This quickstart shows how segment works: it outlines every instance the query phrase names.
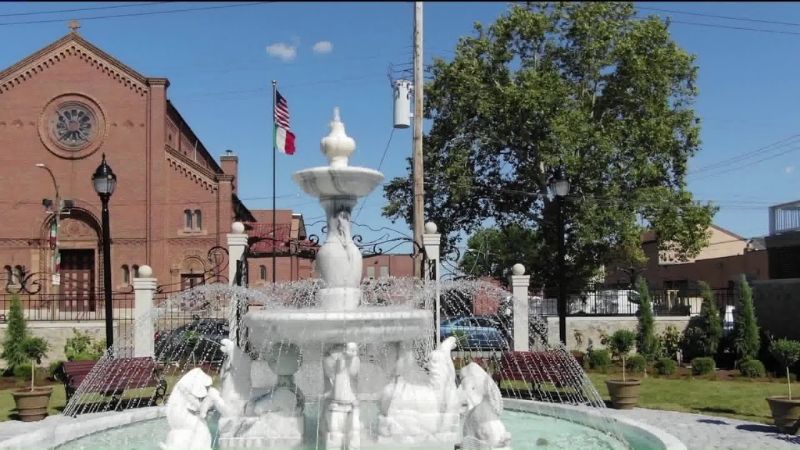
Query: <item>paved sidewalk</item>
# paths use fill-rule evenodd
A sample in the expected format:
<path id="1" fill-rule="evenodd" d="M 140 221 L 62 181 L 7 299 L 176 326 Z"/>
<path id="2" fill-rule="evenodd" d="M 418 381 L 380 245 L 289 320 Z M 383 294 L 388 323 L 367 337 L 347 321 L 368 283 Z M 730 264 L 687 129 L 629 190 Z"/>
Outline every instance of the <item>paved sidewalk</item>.
<path id="1" fill-rule="evenodd" d="M 683 442 L 689 450 L 734 449 L 739 450 L 765 450 L 800 449 L 800 436 L 793 436 L 779 433 L 774 426 L 714 416 L 636 408 L 628 411 L 607 409 L 612 416 L 619 416 L 639 421 L 661 429 L 671 434 Z"/>

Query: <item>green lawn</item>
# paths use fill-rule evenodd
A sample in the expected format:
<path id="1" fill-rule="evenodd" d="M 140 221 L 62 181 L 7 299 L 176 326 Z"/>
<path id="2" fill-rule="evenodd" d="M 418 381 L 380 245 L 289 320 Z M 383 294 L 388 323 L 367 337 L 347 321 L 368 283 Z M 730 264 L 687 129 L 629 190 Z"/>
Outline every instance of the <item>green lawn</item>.
<path id="1" fill-rule="evenodd" d="M 771 424 L 772 420 L 769 408 L 765 398 L 774 395 L 786 395 L 786 383 L 743 380 L 728 380 L 722 381 L 698 379 L 672 379 L 652 377 L 645 378 L 637 377 L 642 381 L 639 406 L 645 408 L 696 413 L 734 418 L 744 420 Z M 603 398 L 609 400 L 608 392 L 604 382 L 609 375 L 590 372 L 589 377 Z M 615 379 L 620 377 L 615 373 Z"/>

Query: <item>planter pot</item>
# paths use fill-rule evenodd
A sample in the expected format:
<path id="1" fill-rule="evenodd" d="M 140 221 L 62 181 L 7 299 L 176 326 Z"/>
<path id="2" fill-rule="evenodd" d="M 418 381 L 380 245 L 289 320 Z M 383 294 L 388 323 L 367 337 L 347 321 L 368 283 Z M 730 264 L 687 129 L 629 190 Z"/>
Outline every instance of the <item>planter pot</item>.
<path id="1" fill-rule="evenodd" d="M 637 405 L 639 396 L 640 382 L 639 380 L 629 380 L 625 381 L 619 380 L 606 380 L 606 384 L 611 398 L 612 404 L 615 409 L 632 409 Z"/>
<path id="2" fill-rule="evenodd" d="M 786 396 L 773 396 L 766 399 L 770 407 L 775 425 L 781 432 L 794 435 L 798 433 L 798 428 L 800 424 L 800 399 L 793 399 L 789 400 Z"/>
<path id="3" fill-rule="evenodd" d="M 26 422 L 42 420 L 47 416 L 47 409 L 53 388 L 49 386 L 45 387 L 37 387 L 32 391 L 27 388 L 17 390 L 11 393 L 15 400 L 16 406 L 20 419 Z"/>

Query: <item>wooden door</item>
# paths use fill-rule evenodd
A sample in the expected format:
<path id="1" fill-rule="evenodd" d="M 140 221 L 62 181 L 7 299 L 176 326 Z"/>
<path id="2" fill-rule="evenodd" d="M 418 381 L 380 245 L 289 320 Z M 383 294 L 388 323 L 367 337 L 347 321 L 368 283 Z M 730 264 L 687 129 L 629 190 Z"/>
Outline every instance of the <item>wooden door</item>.
<path id="1" fill-rule="evenodd" d="M 95 282 L 94 250 L 61 250 L 61 291 L 62 299 L 60 303 L 62 310 L 81 311 L 95 311 L 96 307 L 94 286 Z"/>

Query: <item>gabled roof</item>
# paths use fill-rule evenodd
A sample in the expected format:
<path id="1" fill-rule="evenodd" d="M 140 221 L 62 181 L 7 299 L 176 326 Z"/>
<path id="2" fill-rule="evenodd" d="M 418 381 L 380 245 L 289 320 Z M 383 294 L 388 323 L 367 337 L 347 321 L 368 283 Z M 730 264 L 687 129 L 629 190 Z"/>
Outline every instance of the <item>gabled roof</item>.
<path id="1" fill-rule="evenodd" d="M 146 77 L 96 46 L 75 32 L 71 32 L 58 40 L 37 51 L 15 64 L 0 72 L 0 94 L 8 90 L 57 63 L 74 52 L 78 56 L 84 59 L 89 63 L 100 67 L 108 72 L 110 76 L 117 77 L 127 84 L 138 84 L 140 93 L 146 92 L 146 87 L 154 80 L 168 84 L 168 79 L 156 77 Z"/>

